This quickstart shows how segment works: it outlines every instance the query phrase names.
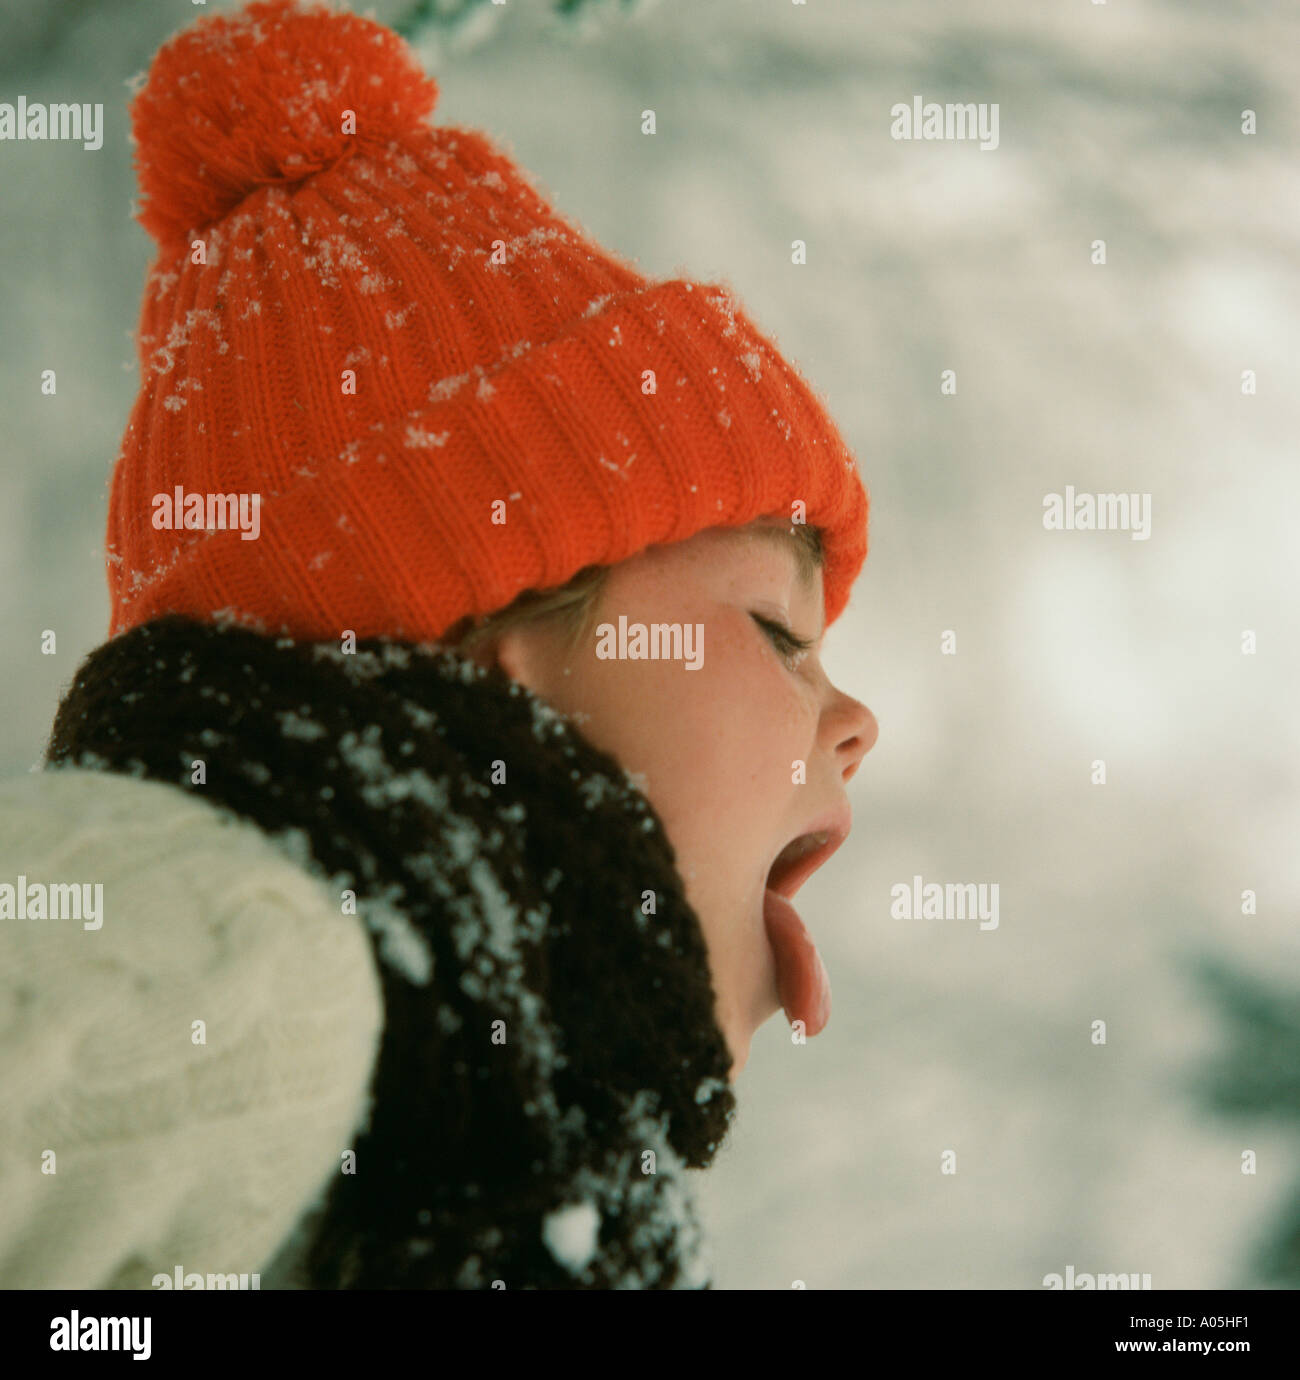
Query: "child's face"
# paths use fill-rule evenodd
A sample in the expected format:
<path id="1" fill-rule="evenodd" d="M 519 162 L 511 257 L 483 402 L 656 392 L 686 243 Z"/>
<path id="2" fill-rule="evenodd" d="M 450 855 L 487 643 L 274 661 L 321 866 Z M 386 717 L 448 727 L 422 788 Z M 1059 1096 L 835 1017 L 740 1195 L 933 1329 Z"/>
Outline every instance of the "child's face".
<path id="1" fill-rule="evenodd" d="M 533 622 L 506 629 L 485 655 L 568 717 L 593 744 L 613 754 L 638 781 L 662 819 L 708 946 L 720 1024 L 733 1055 L 733 1080 L 745 1065 L 753 1033 L 782 1006 L 774 955 L 764 923 L 764 897 L 774 858 L 795 837 L 834 824 L 847 831 L 849 814 L 845 785 L 877 738 L 878 726 L 869 708 L 832 686 L 819 662 L 823 601 L 821 574 L 801 584 L 790 536 L 775 540 L 738 529 L 711 529 L 680 543 L 654 548 L 609 569 L 592 625 L 674 623 L 704 626 L 700 669 L 689 669 L 683 660 L 600 659 L 595 631 L 570 655 L 559 623 Z M 805 654 L 787 654 L 755 616 L 782 623 L 815 646 Z M 796 762 L 804 762 L 804 782 L 796 784 Z"/>

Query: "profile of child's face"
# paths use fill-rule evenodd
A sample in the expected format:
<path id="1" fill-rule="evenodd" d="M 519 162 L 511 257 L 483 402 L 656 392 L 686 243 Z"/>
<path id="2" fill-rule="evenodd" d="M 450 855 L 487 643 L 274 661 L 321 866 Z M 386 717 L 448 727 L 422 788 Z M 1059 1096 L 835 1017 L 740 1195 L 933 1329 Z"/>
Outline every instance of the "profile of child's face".
<path id="1" fill-rule="evenodd" d="M 707 943 L 719 1023 L 733 1055 L 732 1079 L 744 1068 L 754 1031 L 783 1006 L 775 955 L 764 919 L 765 895 L 776 856 L 799 836 L 830 827 L 832 845 L 850 825 L 845 785 L 875 741 L 879 729 L 870 709 L 832 685 L 819 662 L 824 613 L 821 573 L 801 581 L 792 538 L 778 527 L 779 540 L 741 528 L 707 530 L 683 542 L 653 548 L 609 568 L 590 626 L 594 631 L 571 651 L 562 625 L 546 619 L 503 630 L 484 654 L 570 719 L 591 742 L 614 755 L 644 790 L 663 822 Z M 704 628 L 698 670 L 684 659 L 598 657 L 599 625 L 618 627 L 621 614 L 630 630 L 637 624 L 691 624 Z M 790 652 L 772 623 L 814 643 L 806 653 Z M 811 859 L 785 879 L 797 881 Z M 607 632 L 604 651 L 619 650 Z"/>

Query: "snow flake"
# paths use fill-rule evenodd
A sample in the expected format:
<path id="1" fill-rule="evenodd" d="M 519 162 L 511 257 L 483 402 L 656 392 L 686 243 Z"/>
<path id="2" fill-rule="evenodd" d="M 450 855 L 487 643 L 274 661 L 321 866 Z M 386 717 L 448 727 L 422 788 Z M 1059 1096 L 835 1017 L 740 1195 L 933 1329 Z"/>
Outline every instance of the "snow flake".
<path id="1" fill-rule="evenodd" d="M 591 810 L 606 802 L 609 796 L 614 793 L 614 787 L 609 778 L 598 774 L 594 774 L 579 782 L 579 792 L 583 797 L 585 808 Z"/>
<path id="2" fill-rule="evenodd" d="M 270 835 L 273 842 L 292 861 L 305 870 L 315 873 L 317 868 L 309 837 L 305 829 L 295 826 L 289 826 Z"/>
<path id="3" fill-rule="evenodd" d="M 752 382 L 758 382 L 761 378 L 761 356 L 757 350 L 751 350 L 741 355 L 740 360 L 744 365 Z"/>
<path id="4" fill-rule="evenodd" d="M 559 227 L 540 225 L 526 234 L 502 239 L 506 261 L 504 265 L 488 248 L 480 248 L 475 251 L 483 258 L 483 268 L 494 273 L 504 268 L 512 268 L 515 257 L 552 256 L 548 245 L 553 242 L 567 243 L 569 238 L 566 232 Z"/>
<path id="5" fill-rule="evenodd" d="M 486 930 L 480 938 L 485 949 L 507 963 L 519 958 L 515 946 L 515 935 L 519 914 L 485 857 L 474 857 L 468 869 L 469 882 L 482 902 L 482 915 Z"/>
<path id="6" fill-rule="evenodd" d="M 173 322 L 163 345 L 155 350 L 151 366 L 157 373 L 169 373 L 175 366 L 174 352 L 190 348 L 192 332 L 197 325 L 205 325 L 212 331 L 219 345 L 225 344 L 221 332 L 221 318 L 218 312 L 205 309 L 191 309 L 186 312 L 184 322 Z"/>
<path id="7" fill-rule="evenodd" d="M 108 759 L 92 750 L 86 749 L 79 753 L 75 761 L 76 766 L 88 769 L 99 770 L 105 770 L 109 768 L 110 764 Z M 56 770 L 60 767 L 50 768 Z"/>
<path id="8" fill-rule="evenodd" d="M 601 1217 L 593 1203 L 585 1201 L 580 1203 L 567 1205 L 548 1214 L 543 1221 L 542 1230 L 543 1241 L 554 1258 L 575 1276 L 587 1267 L 595 1253 Z"/>
<path id="9" fill-rule="evenodd" d="M 533 720 L 534 736 L 544 740 L 544 736 L 541 730 L 546 727 L 553 733 L 563 732 L 563 720 L 561 715 L 550 705 L 536 696 L 532 696 L 531 708 Z"/>
<path id="10" fill-rule="evenodd" d="M 450 430 L 436 433 L 414 425 L 407 425 L 404 445 L 410 448 L 425 448 L 442 447 L 451 434 Z"/>
<path id="11" fill-rule="evenodd" d="M 547 923 L 550 913 L 549 903 L 542 902 L 537 908 L 531 908 L 525 911 L 523 916 L 525 930 L 529 932 L 532 942 L 536 943 L 540 942 L 545 933 Z"/>
<path id="12" fill-rule="evenodd" d="M 264 632 L 264 625 L 261 620 L 250 614 L 230 606 L 225 606 L 211 612 L 209 616 L 212 622 L 219 627 L 242 626 L 253 631 Z"/>
<path id="13" fill-rule="evenodd" d="M 714 1096 L 727 1090 L 727 1083 L 723 1080 L 707 1076 L 697 1087 L 694 1099 L 697 1105 L 703 1105 L 712 1100 Z"/>
<path id="14" fill-rule="evenodd" d="M 444 836 L 444 842 L 450 846 L 452 860 L 458 865 L 464 866 L 475 860 L 482 845 L 482 839 L 477 829 L 461 818 L 457 817 L 449 821 Z"/>
<path id="15" fill-rule="evenodd" d="M 405 700 L 402 706 L 407 715 L 418 728 L 430 728 L 436 721 L 436 716 L 430 711 L 411 701 Z"/>
<path id="16" fill-rule="evenodd" d="M 369 724 L 359 736 L 353 729 L 346 732 L 339 739 L 340 754 L 365 780 L 376 781 L 386 773 L 386 760 L 379 743 L 383 733 L 378 724 Z"/>
<path id="17" fill-rule="evenodd" d="M 365 788 L 362 795 L 370 803 L 382 806 L 413 796 L 435 811 L 446 810 L 448 802 L 448 793 L 445 781 L 435 781 L 421 768 L 414 768 L 400 775 L 392 773 L 386 782 Z"/>
<path id="18" fill-rule="evenodd" d="M 391 903 L 401 897 L 401 888 L 397 884 L 378 896 L 368 896 L 359 901 L 359 913 L 366 923 L 380 938 L 380 951 L 383 958 L 415 986 L 426 986 L 430 982 L 434 967 L 434 958 L 426 940 L 413 926 L 405 914 Z"/>
<path id="19" fill-rule="evenodd" d="M 441 402 L 449 399 L 466 383 L 470 376 L 468 372 L 459 375 L 453 376 L 437 381 L 429 386 L 426 395 L 430 402 Z"/>

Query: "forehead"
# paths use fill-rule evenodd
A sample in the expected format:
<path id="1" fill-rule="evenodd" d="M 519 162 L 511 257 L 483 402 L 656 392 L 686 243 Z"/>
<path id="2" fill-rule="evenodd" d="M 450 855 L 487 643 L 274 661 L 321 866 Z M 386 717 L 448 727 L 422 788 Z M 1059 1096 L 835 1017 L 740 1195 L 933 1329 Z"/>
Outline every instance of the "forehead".
<path id="1" fill-rule="evenodd" d="M 654 544 L 636 556 L 610 567 L 603 598 L 611 599 L 629 594 L 633 589 L 648 593 L 654 590 L 667 597 L 677 597 L 682 589 L 700 583 L 727 589 L 734 598 L 752 592 L 752 581 L 772 574 L 795 575 L 795 593 L 810 601 L 815 618 L 824 616 L 823 571 L 810 560 L 805 564 L 798 555 L 807 548 L 779 521 L 774 524 L 704 529 L 680 541 Z"/>
<path id="2" fill-rule="evenodd" d="M 823 593 L 822 569 L 805 544 L 781 519 L 741 526 L 704 528 L 687 538 L 650 545 L 637 557 L 616 565 L 613 569 L 630 577 L 635 570 L 656 570 L 660 578 L 692 580 L 704 573 L 738 575 L 758 561 L 761 568 L 789 570 L 796 575 L 799 589 L 820 603 Z"/>
<path id="3" fill-rule="evenodd" d="M 800 539 L 792 531 L 788 525 L 780 521 L 768 523 L 756 523 L 745 527 L 716 529 L 725 540 L 734 546 L 747 542 L 752 550 L 755 545 L 784 553 L 786 559 L 793 562 L 802 585 L 810 590 L 821 586 L 820 571 Z"/>

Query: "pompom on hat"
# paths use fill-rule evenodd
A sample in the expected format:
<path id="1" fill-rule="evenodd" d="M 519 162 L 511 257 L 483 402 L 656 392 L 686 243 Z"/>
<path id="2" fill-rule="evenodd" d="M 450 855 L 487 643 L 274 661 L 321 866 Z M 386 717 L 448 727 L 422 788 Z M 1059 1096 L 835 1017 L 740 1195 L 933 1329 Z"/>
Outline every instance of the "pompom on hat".
<path id="1" fill-rule="evenodd" d="M 838 618 L 866 555 L 868 500 L 853 457 L 815 393 L 721 285 L 649 280 L 560 217 L 516 163 L 478 131 L 430 123 L 439 90 L 401 37 L 372 20 L 319 5 L 260 0 L 235 13 L 204 17 L 163 45 L 130 108 L 143 224 L 159 246 L 146 286 L 138 334 L 142 379 L 113 476 L 107 536 L 113 635 L 169 611 L 305 638 L 385 636 L 432 642 L 462 619 L 495 613 L 526 589 L 552 589 L 589 564 L 611 564 L 702 530 L 797 512 L 823 530 L 826 621 Z"/>

